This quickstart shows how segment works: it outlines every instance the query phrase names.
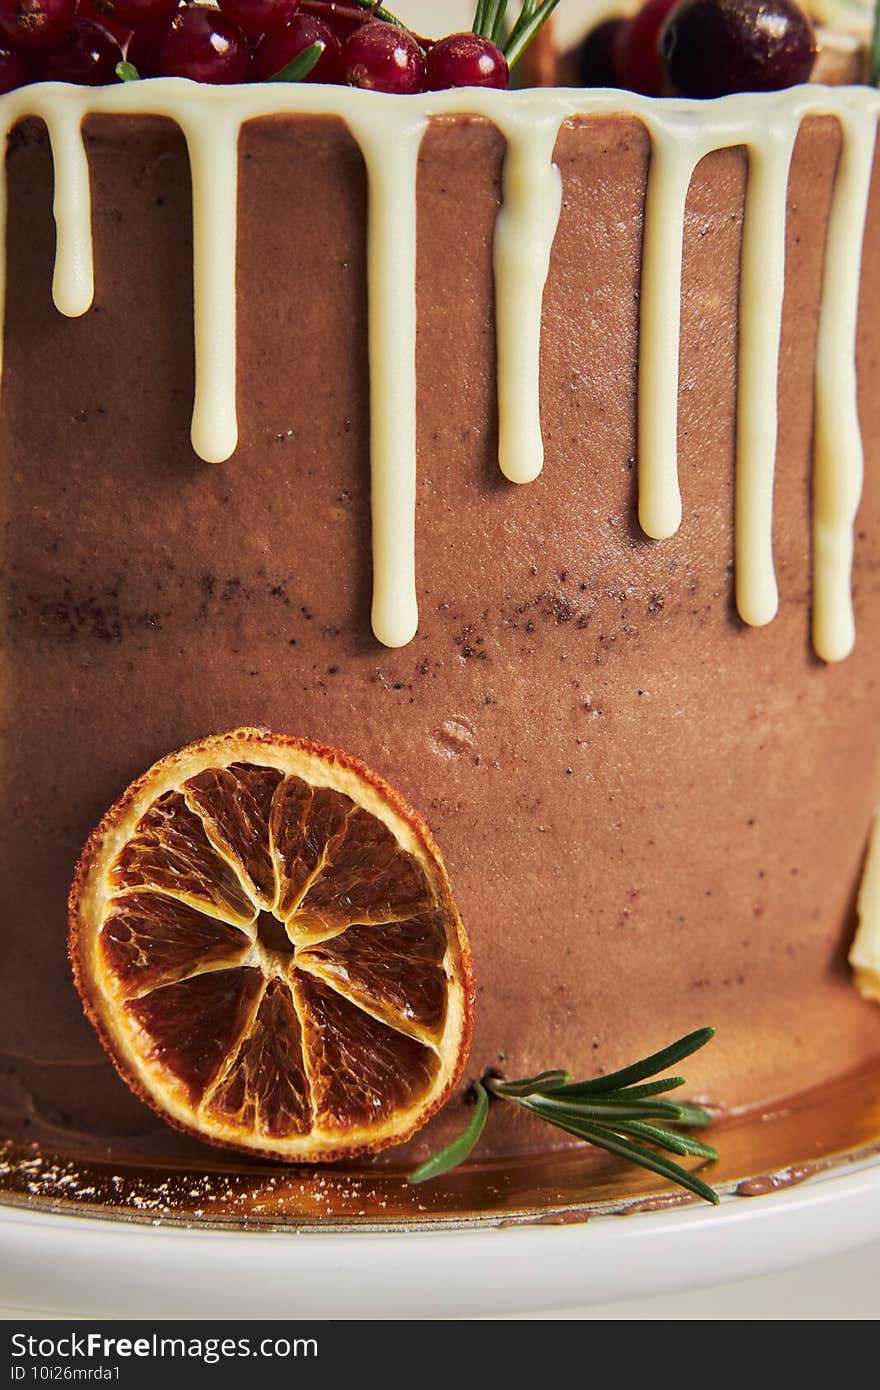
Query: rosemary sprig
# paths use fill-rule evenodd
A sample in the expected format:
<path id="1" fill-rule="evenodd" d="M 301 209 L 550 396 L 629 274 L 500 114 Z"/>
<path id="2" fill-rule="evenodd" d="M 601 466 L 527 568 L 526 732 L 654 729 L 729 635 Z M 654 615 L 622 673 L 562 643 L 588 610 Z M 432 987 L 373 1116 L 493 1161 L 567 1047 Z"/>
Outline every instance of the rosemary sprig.
<path id="1" fill-rule="evenodd" d="M 272 82 L 279 82 L 296 83 L 304 80 L 314 68 L 320 59 L 326 45 L 321 41 L 316 41 L 304 49 L 282 69 L 269 79 Z"/>
<path id="2" fill-rule="evenodd" d="M 487 1121 L 489 1108 L 489 1096 L 482 1082 L 476 1081 L 471 1088 L 475 1097 L 474 1114 L 467 1127 L 459 1137 L 423 1163 L 409 1176 L 408 1181 L 415 1184 L 433 1179 L 458 1166 L 467 1159 L 481 1137 Z"/>
<path id="3" fill-rule="evenodd" d="M 691 1033 L 662 1050 L 630 1066 L 592 1080 L 573 1081 L 568 1071 L 556 1070 L 509 1082 L 489 1076 L 473 1085 L 476 1102 L 473 1118 L 461 1136 L 416 1169 L 409 1177 L 410 1183 L 420 1183 L 437 1177 L 462 1163 L 471 1154 L 486 1126 L 490 1095 L 514 1104 L 567 1133 L 658 1174 L 715 1205 L 720 1199 L 710 1185 L 657 1150 L 712 1162 L 718 1158 L 715 1149 L 697 1139 L 669 1128 L 670 1124 L 704 1128 L 711 1123 L 711 1115 L 701 1107 L 655 1098 L 686 1083 L 682 1076 L 656 1077 L 705 1045 L 715 1033 L 713 1028 L 704 1028 Z"/>
<path id="4" fill-rule="evenodd" d="M 875 0 L 874 7 L 874 18 L 872 39 L 870 49 L 869 72 L 869 84 L 875 86 L 880 85 L 880 0 Z"/>
<path id="5" fill-rule="evenodd" d="M 492 41 L 501 49 L 510 67 L 516 63 L 537 33 L 555 9 L 560 0 L 524 0 L 518 17 L 505 39 L 506 19 L 508 0 L 478 0 L 472 28 L 475 33 Z"/>

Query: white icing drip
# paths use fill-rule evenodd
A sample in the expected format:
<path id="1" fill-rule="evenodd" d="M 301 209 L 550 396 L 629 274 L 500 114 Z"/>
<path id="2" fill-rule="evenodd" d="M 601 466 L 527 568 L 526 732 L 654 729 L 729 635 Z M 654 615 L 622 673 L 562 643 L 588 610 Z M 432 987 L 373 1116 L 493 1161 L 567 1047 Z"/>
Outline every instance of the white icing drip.
<path id="1" fill-rule="evenodd" d="M 82 137 L 81 124 L 84 113 L 71 108 L 62 95 L 59 107 L 48 106 L 44 115 L 51 145 L 55 174 L 55 183 L 53 208 L 56 227 L 56 250 L 52 291 L 54 305 L 67 317 L 81 317 L 91 306 L 94 294 L 89 168 Z"/>
<path id="2" fill-rule="evenodd" d="M 849 962 L 854 972 L 857 986 L 863 995 L 880 1003 L 880 808 L 875 817 L 859 892 L 857 910 L 859 925 L 849 953 Z"/>
<path id="3" fill-rule="evenodd" d="M 685 204 L 692 173 L 700 152 L 691 139 L 663 140 L 652 130 L 653 141 L 645 204 L 642 258 L 642 292 L 640 298 L 637 442 L 640 526 L 648 536 L 660 540 L 675 534 L 681 524 L 682 509 L 678 481 L 677 436 L 682 249 Z M 652 286 L 651 293 L 644 293 L 644 286 Z"/>
<path id="4" fill-rule="evenodd" d="M 416 200 L 419 150 L 427 118 L 412 115 L 406 125 L 396 124 L 394 158 L 388 158 L 388 130 L 385 116 L 364 109 L 347 122 L 364 156 L 368 178 L 368 260 L 373 588 L 372 624 L 375 637 L 388 647 L 400 647 L 412 640 L 418 625 L 415 564 L 416 446 Z"/>
<path id="5" fill-rule="evenodd" d="M 565 118 L 619 113 L 642 120 L 653 139 L 643 257 L 639 392 L 640 515 L 645 532 L 659 539 L 675 531 L 681 516 L 676 454 L 682 220 L 690 177 L 698 160 L 713 150 L 742 144 L 751 153 L 742 280 L 737 499 L 737 594 L 746 622 L 767 622 L 775 605 L 771 530 L 778 346 L 788 142 L 806 114 L 836 115 L 843 125 L 844 151 L 833 200 L 817 364 L 817 462 L 814 511 L 816 650 L 828 660 L 845 655 L 852 643 L 852 613 L 848 582 L 862 465 L 855 397 L 854 339 L 859 279 L 858 269 L 872 144 L 880 98 L 873 89 L 805 87 L 759 98 L 746 94 L 708 103 L 649 100 L 624 92 L 543 90 L 512 93 L 469 90 L 402 98 L 320 85 L 260 84 L 210 89 L 173 78 L 93 90 L 50 84 L 27 87 L 0 98 L 7 131 L 24 114 L 42 117 L 49 128 L 56 168 L 56 301 L 65 314 L 83 314 L 92 297 L 88 169 L 79 128 L 86 113 L 154 114 L 176 120 L 187 136 L 193 172 L 195 252 L 196 380 L 193 445 L 204 458 L 219 461 L 235 449 L 235 278 L 236 146 L 241 122 L 266 114 L 341 115 L 365 150 L 370 186 L 371 399 L 373 420 L 374 623 L 380 640 L 397 646 L 415 633 L 415 194 L 419 136 L 431 115 L 473 114 L 494 122 L 509 141 L 504 202 L 497 239 L 499 382 L 501 460 L 506 476 L 521 482 L 538 474 L 542 453 L 539 407 L 540 309 L 561 193 L 551 151 Z M 771 245 L 771 275 L 767 276 L 766 245 Z"/>
<path id="6" fill-rule="evenodd" d="M 737 396 L 735 530 L 736 603 L 743 621 L 756 627 L 769 623 L 777 613 L 778 597 L 773 558 L 773 492 L 777 439 L 778 365 L 784 295 L 788 173 L 799 123 L 793 112 L 788 119 L 774 123 L 761 142 L 750 147 L 740 278 Z"/>
<path id="7" fill-rule="evenodd" d="M 501 471 L 512 482 L 522 484 L 533 481 L 543 469 L 543 446 L 540 410 L 540 355 L 543 294 L 561 209 L 562 181 L 552 158 L 560 123 L 556 114 L 537 122 L 526 112 L 498 122 L 507 141 L 503 180 L 503 203 L 496 222 L 494 245 L 495 302 L 498 375 L 498 446 Z"/>
<path id="8" fill-rule="evenodd" d="M 195 389 L 191 433 L 193 449 L 206 462 L 221 463 L 234 453 L 238 440 L 236 401 L 236 316 L 237 156 L 240 120 L 230 113 L 226 119 L 220 111 L 189 112 L 181 123 L 190 155 L 193 202 L 193 268 L 195 363 Z"/>
<path id="9" fill-rule="evenodd" d="M 862 245 L 874 154 L 877 122 L 868 111 L 852 110 L 840 113 L 843 141 L 829 226 L 817 348 L 813 494 L 813 642 L 816 653 L 828 663 L 844 659 L 856 641 L 851 591 L 854 524 L 862 490 L 863 456 L 857 404 L 856 337 Z"/>

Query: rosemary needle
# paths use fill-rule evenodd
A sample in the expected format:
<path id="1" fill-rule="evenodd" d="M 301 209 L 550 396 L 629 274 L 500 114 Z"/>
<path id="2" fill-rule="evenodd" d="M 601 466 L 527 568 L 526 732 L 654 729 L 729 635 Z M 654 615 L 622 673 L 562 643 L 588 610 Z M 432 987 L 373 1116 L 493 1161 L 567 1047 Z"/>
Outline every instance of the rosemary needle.
<path id="1" fill-rule="evenodd" d="M 686 1035 L 666 1048 L 616 1072 L 585 1081 L 573 1081 L 569 1073 L 559 1069 L 512 1081 L 487 1077 L 473 1085 L 476 1102 L 474 1114 L 463 1134 L 420 1166 L 408 1177 L 412 1184 L 431 1180 L 464 1162 L 479 1141 L 487 1121 L 490 1095 L 521 1107 L 536 1118 L 663 1177 L 716 1205 L 719 1199 L 713 1189 L 698 1176 L 665 1156 L 664 1152 L 711 1162 L 718 1158 L 715 1149 L 697 1139 L 669 1128 L 669 1124 L 705 1128 L 712 1118 L 703 1107 L 655 1098 L 684 1084 L 683 1076 L 657 1076 L 706 1044 L 715 1033 L 710 1027 Z M 491 11 L 491 0 L 487 0 L 482 9 Z"/>

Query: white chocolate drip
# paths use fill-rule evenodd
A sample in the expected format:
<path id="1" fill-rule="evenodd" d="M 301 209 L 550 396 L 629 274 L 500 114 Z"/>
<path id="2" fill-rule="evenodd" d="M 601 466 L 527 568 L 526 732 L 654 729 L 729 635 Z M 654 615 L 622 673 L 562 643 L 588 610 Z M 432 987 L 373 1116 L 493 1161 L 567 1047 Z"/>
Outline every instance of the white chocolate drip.
<path id="1" fill-rule="evenodd" d="M 537 121 L 525 110 L 501 124 L 507 143 L 503 183 L 503 204 L 497 219 L 494 244 L 494 260 L 498 378 L 498 450 L 501 470 L 510 481 L 521 484 L 533 481 L 543 469 L 543 447 L 539 402 L 541 330 L 543 294 L 561 209 L 562 189 L 560 174 L 552 160 L 560 122 L 553 116 Z"/>
<path id="2" fill-rule="evenodd" d="M 777 613 L 778 597 L 774 568 L 772 530 L 774 481 L 777 439 L 777 382 L 784 293 L 787 183 L 797 130 L 796 119 L 773 124 L 762 143 L 750 146 L 747 196 L 741 259 L 737 393 L 735 536 L 736 601 L 739 614 L 746 623 L 756 626 L 768 624 Z"/>
<path id="3" fill-rule="evenodd" d="M 857 903 L 858 928 L 849 953 L 849 962 L 853 970 L 857 986 L 863 995 L 880 1003 L 880 808 L 875 817 Z"/>
<path id="4" fill-rule="evenodd" d="M 862 244 L 880 95 L 870 88 L 801 87 L 777 94 L 732 96 L 715 102 L 653 101 L 622 92 L 547 90 L 510 93 L 471 90 L 402 98 L 320 85 L 257 84 L 231 88 L 200 87 L 174 78 L 95 89 L 43 83 L 0 97 L 7 132 L 25 114 L 47 122 L 55 165 L 56 261 L 52 293 L 59 310 L 74 317 L 88 310 L 93 294 L 89 178 L 80 125 L 89 112 L 158 115 L 175 120 L 185 133 L 192 164 L 196 378 L 192 446 L 207 462 L 227 459 L 236 447 L 236 245 L 237 143 L 242 122 L 269 114 L 325 114 L 343 117 L 363 152 L 368 174 L 374 632 L 389 647 L 407 643 L 416 631 L 415 511 L 416 485 L 416 188 L 420 140 L 431 116 L 476 115 L 493 122 L 507 139 L 503 207 L 497 222 L 495 254 L 500 466 L 510 480 L 525 484 L 541 472 L 540 365 L 542 300 L 561 204 L 561 180 L 552 160 L 555 142 L 565 118 L 621 113 L 641 120 L 651 135 L 652 155 L 646 199 L 641 292 L 638 395 L 639 515 L 645 533 L 660 541 L 677 531 L 682 513 L 677 464 L 677 410 L 684 205 L 696 163 L 713 150 L 743 145 L 750 155 L 741 273 L 737 409 L 736 592 L 740 616 L 751 625 L 770 622 L 777 604 L 772 545 L 778 359 L 785 271 L 785 214 L 789 163 L 798 128 L 806 115 L 832 115 L 841 123 L 843 146 L 831 209 L 817 353 L 813 529 L 815 650 L 828 662 L 847 656 L 854 639 L 850 584 L 854 521 L 861 492 L 862 454 L 856 398 L 855 345 Z M 5 220 L 5 180 L 0 221 Z"/>
<path id="5" fill-rule="evenodd" d="M 828 234 L 824 286 L 817 345 L 813 493 L 813 642 L 816 653 L 828 663 L 848 656 L 856 640 L 851 591 L 854 525 L 862 489 L 863 455 L 858 413 L 855 359 L 861 255 L 876 136 L 876 120 L 873 113 L 856 109 L 841 114 L 843 141 Z"/>
<path id="6" fill-rule="evenodd" d="M 645 206 L 640 307 L 637 452 L 639 475 L 639 521 L 646 535 L 659 540 L 673 536 L 681 524 L 682 508 L 678 482 L 677 441 L 681 281 L 685 202 L 694 167 L 700 154 L 687 138 L 680 143 L 658 138 L 654 132 Z"/>
<path id="7" fill-rule="evenodd" d="M 81 132 L 82 113 L 71 111 L 65 103 L 46 110 L 45 117 L 51 145 L 55 171 L 55 185 L 53 206 L 57 240 L 52 292 L 54 305 L 67 317 L 80 317 L 90 309 L 94 295 L 94 282 L 91 225 L 91 204 L 89 170 Z"/>
<path id="8" fill-rule="evenodd" d="M 372 624 L 375 637 L 388 647 L 400 647 L 413 640 L 418 624 L 415 563 L 416 459 L 416 202 L 418 159 L 426 118 L 417 115 L 397 127 L 393 159 L 388 157 L 386 118 L 365 108 L 348 122 L 365 159 L 369 188 L 368 241 L 369 347 L 371 400 L 371 487 L 373 579 Z"/>
<path id="9" fill-rule="evenodd" d="M 206 462 L 223 462 L 234 453 L 238 440 L 236 405 L 236 278 L 238 141 L 240 126 L 237 118 L 224 118 L 221 112 L 205 111 L 192 115 L 182 124 L 190 156 L 193 199 L 193 268 L 195 363 L 195 387 L 191 434 L 193 449 Z"/>

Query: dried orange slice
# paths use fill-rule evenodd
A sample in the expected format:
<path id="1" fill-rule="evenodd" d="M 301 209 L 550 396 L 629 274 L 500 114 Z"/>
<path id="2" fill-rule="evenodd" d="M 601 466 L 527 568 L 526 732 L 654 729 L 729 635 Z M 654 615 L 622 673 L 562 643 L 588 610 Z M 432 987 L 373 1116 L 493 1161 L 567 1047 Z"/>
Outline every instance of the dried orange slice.
<path id="1" fill-rule="evenodd" d="M 335 749 L 251 728 L 204 739 L 158 762 L 127 790 L 88 839 L 70 893 L 70 948 L 76 982 L 87 1013 L 123 1079 L 171 1123 L 215 1144 L 293 1161 L 324 1162 L 403 1142 L 440 1107 L 461 1076 L 472 1031 L 473 985 L 469 949 L 438 850 L 426 825 L 395 791 L 359 761 Z"/>

